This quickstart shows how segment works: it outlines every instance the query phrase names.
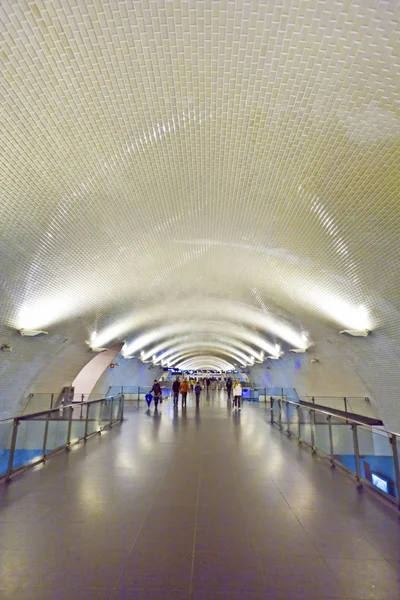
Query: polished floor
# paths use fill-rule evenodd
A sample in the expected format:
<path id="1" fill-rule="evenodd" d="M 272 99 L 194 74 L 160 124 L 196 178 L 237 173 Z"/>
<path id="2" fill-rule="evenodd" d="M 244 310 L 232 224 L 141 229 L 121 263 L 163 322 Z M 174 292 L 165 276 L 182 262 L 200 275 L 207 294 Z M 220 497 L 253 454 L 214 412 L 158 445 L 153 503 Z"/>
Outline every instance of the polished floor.
<path id="1" fill-rule="evenodd" d="M 174 600 L 349 599 L 398 600 L 400 596 L 400 527 L 397 512 L 369 493 L 358 493 L 355 484 L 269 425 L 264 405 L 246 404 L 240 413 L 231 409 L 222 391 L 202 401 L 198 411 L 189 397 L 187 410 L 174 411 L 171 401 L 165 402 L 157 413 L 136 405 L 126 410 L 126 422 L 74 448 L 70 453 L 63 452 L 39 467 L 15 479 L 9 486 L 0 485 L 0 599 L 45 600 L 83 599 L 88 600 Z"/>

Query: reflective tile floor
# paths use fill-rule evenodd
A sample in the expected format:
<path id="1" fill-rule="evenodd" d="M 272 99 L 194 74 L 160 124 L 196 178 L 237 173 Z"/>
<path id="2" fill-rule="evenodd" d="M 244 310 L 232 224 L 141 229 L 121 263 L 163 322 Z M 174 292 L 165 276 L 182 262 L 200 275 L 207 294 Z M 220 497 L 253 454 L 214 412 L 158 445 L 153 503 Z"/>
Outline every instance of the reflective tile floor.
<path id="1" fill-rule="evenodd" d="M 367 492 L 359 493 L 352 481 L 270 426 L 263 406 L 246 404 L 240 413 L 231 410 L 222 392 L 209 400 L 203 399 L 197 412 L 190 397 L 186 411 L 174 411 L 171 401 L 165 402 L 158 414 L 136 406 L 127 409 L 125 423 L 49 460 L 45 466 L 38 467 L 14 480 L 9 486 L 0 485 L 0 600 L 61 600 L 72 599 L 99 600 L 176 600 L 347 599 L 400 600 L 400 527 L 397 512 Z"/>

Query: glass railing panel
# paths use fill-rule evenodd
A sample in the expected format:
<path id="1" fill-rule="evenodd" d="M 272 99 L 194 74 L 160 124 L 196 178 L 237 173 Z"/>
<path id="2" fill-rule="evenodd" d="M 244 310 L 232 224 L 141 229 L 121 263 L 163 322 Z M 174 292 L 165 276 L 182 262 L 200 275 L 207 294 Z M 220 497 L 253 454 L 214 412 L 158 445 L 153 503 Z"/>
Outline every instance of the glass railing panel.
<path id="1" fill-rule="evenodd" d="M 98 403 L 99 407 L 100 415 L 100 425 L 103 427 L 110 423 L 111 417 L 111 410 L 112 402 L 111 398 L 108 398 Z M 93 410 L 95 405 L 93 405 L 92 404 Z"/>
<path id="2" fill-rule="evenodd" d="M 46 453 L 48 453 L 67 444 L 68 425 L 69 417 L 69 409 L 64 409 L 61 417 L 59 411 L 51 414 L 48 425 L 46 444 Z"/>
<path id="3" fill-rule="evenodd" d="M 89 416 L 87 428 L 87 436 L 99 430 L 101 426 L 101 422 L 102 402 L 96 402 L 90 405 L 89 412 Z"/>
<path id="4" fill-rule="evenodd" d="M 382 428 L 370 428 L 361 426 L 357 426 L 360 458 L 360 472 L 361 476 L 370 482 L 374 487 L 387 494 L 392 498 L 397 499 L 396 480 L 396 475 L 392 447 L 389 436 Z"/>
<path id="5" fill-rule="evenodd" d="M 43 457 L 43 446 L 46 423 L 46 414 L 44 414 L 39 416 L 21 420 L 18 427 L 12 470 L 36 461 L 42 457 Z"/>
<path id="6" fill-rule="evenodd" d="M 21 412 L 21 415 L 27 415 L 38 412 L 46 410 L 52 408 L 53 404 L 55 401 L 55 395 L 50 393 L 33 393 L 35 394 L 30 394 L 26 397 L 24 402 L 24 406 Z"/>
<path id="7" fill-rule="evenodd" d="M 329 420 L 327 415 L 322 414 L 315 412 L 314 434 L 315 446 L 319 451 L 329 456 L 331 452 L 330 447 L 329 424 Z"/>
<path id="8" fill-rule="evenodd" d="M 298 410 L 297 405 L 293 404 L 288 404 L 288 410 L 287 408 L 288 418 L 288 428 L 292 434 L 292 435 L 297 436 L 298 436 Z"/>
<path id="9" fill-rule="evenodd" d="M 300 429 L 301 431 L 301 440 L 305 443 L 311 446 L 312 444 L 312 432 L 311 428 L 312 426 L 311 421 L 311 417 L 309 409 L 299 408 Z"/>
<path id="10" fill-rule="evenodd" d="M 280 423 L 285 430 L 287 427 L 287 410 L 286 406 L 288 404 L 283 400 L 282 399 L 279 403 L 280 407 Z"/>
<path id="11" fill-rule="evenodd" d="M 370 418 L 378 418 L 376 409 L 369 399 L 365 397 L 349 397 L 345 399 L 348 412 L 366 416 Z"/>
<path id="12" fill-rule="evenodd" d="M 120 420 L 120 411 L 121 401 L 119 397 L 118 397 L 114 399 L 114 401 L 112 411 L 112 422 L 116 422 L 119 418 Z"/>
<path id="13" fill-rule="evenodd" d="M 0 476 L 4 475 L 7 471 L 10 451 L 11 442 L 13 427 L 13 419 L 0 422 Z"/>
<path id="14" fill-rule="evenodd" d="M 354 450 L 353 432 L 350 424 L 345 421 L 345 420 L 332 417 L 332 431 L 334 455 L 336 461 L 341 464 L 354 474 L 356 474 L 356 460 Z"/>
<path id="15" fill-rule="evenodd" d="M 87 409 L 89 405 L 82 404 L 73 407 L 72 417 L 71 424 L 71 431 L 70 442 L 74 443 L 84 438 L 85 433 L 85 429 Z M 67 409 L 67 411 L 72 409 Z"/>

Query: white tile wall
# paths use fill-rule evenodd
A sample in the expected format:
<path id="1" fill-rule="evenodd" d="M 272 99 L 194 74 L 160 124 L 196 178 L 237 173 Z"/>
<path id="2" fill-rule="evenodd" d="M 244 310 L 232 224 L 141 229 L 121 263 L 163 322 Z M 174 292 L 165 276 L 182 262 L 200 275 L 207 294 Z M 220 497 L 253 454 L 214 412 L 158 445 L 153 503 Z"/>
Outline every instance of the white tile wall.
<path id="1" fill-rule="evenodd" d="M 73 0 L 5 0 L 0 6 L 0 333 L 16 347 L 11 356 L 0 353 L 1 415 L 12 411 L 25 393 L 59 387 L 72 380 L 88 358 L 86 342 L 92 332 L 110 332 L 105 343 L 135 338 L 153 328 L 151 314 L 158 312 L 159 323 L 174 323 L 173 307 L 188 321 L 202 324 L 196 335 L 213 333 L 213 322 L 233 336 L 231 325 L 240 325 L 244 304 L 298 332 L 306 332 L 317 353 L 325 353 L 320 365 L 323 376 L 305 375 L 306 387 L 331 388 L 337 379 L 349 383 L 345 390 L 364 387 L 373 397 L 387 426 L 400 429 L 399 388 L 400 289 L 398 272 L 400 229 L 399 177 L 400 151 L 400 6 L 397 1 L 359 0 L 239 1 Z M 37 327 L 50 331 L 47 338 L 30 340 L 15 337 L 8 328 Z M 367 323 L 373 334 L 366 339 L 344 340 L 338 330 Z M 260 320 L 245 327 L 288 350 L 276 329 L 263 328 Z M 209 302 L 224 298 L 237 302 L 237 314 L 217 309 L 210 315 Z M 149 316 L 138 324 L 135 315 L 146 310 Z M 184 327 L 178 323 L 171 336 Z"/>

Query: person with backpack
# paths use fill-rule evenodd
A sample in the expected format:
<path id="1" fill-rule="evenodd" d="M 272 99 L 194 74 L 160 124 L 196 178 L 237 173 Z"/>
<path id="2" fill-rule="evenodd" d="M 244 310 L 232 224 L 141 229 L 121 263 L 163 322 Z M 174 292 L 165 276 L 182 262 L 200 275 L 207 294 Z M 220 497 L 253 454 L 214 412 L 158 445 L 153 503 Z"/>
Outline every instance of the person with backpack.
<path id="1" fill-rule="evenodd" d="M 180 388 L 181 384 L 179 380 L 179 377 L 177 377 L 175 381 L 174 381 L 172 385 L 173 397 L 173 404 L 174 406 L 178 406 L 179 396 Z"/>
<path id="2" fill-rule="evenodd" d="M 187 394 L 190 389 L 190 385 L 186 377 L 184 379 L 180 386 L 180 390 L 182 399 L 182 409 L 185 405 L 186 408 Z"/>
<path id="3" fill-rule="evenodd" d="M 154 380 L 153 386 L 149 393 L 152 394 L 153 392 L 154 396 L 154 400 L 155 408 L 156 410 L 159 402 L 162 403 L 162 392 L 160 384 L 157 380 Z"/>
<path id="4" fill-rule="evenodd" d="M 242 387 L 240 382 L 237 378 L 236 380 L 233 387 L 234 405 L 235 408 L 236 406 L 240 412 L 241 408 L 240 403 L 241 405 Z"/>
<path id="5" fill-rule="evenodd" d="M 194 388 L 196 400 L 196 407 L 200 406 L 199 405 L 200 400 L 200 396 L 202 389 L 202 387 L 199 381 L 198 381 L 195 386 Z"/>

